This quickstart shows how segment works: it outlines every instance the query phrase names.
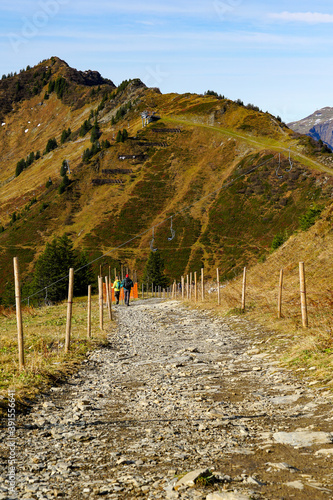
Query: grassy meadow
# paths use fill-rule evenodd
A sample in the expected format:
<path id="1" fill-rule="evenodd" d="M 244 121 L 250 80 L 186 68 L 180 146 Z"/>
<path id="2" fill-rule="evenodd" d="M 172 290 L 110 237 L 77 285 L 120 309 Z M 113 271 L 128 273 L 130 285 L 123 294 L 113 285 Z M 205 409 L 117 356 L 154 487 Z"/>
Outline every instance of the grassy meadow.
<path id="1" fill-rule="evenodd" d="M 31 399 L 39 392 L 51 384 L 56 384 L 75 371 L 88 352 L 106 343 L 107 334 L 113 327 L 108 318 L 104 317 L 104 331 L 100 331 L 98 297 L 92 297 L 91 338 L 87 339 L 87 298 L 74 298 L 70 353 L 64 354 L 67 307 L 67 301 L 54 305 L 40 308 L 24 307 L 22 310 L 24 341 L 25 369 L 20 371 L 18 361 L 17 332 L 16 315 L 14 310 L 0 308 L 0 410 L 6 408 L 7 393 L 8 388 L 15 389 L 17 401 L 24 406 L 24 401 Z"/>

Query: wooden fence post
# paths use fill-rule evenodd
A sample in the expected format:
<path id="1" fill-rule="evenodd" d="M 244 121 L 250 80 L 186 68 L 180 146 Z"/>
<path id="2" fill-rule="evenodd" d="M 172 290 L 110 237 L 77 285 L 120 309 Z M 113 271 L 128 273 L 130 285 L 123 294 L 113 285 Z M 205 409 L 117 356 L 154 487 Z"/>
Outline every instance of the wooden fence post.
<path id="1" fill-rule="evenodd" d="M 194 292 L 195 302 L 197 302 L 197 273 L 195 270 L 194 275 Z"/>
<path id="2" fill-rule="evenodd" d="M 88 308 L 87 315 L 87 337 L 90 338 L 91 338 L 91 285 L 89 285 L 88 288 L 88 299 L 87 310 Z"/>
<path id="3" fill-rule="evenodd" d="M 108 278 L 109 277 L 105 276 L 106 294 L 107 310 L 108 308 L 109 318 L 111 322 L 112 320 L 112 315 L 110 299 L 109 287 L 109 283 Z"/>
<path id="4" fill-rule="evenodd" d="M 204 290 L 204 268 L 201 268 L 201 290 L 202 300 L 203 302 L 205 297 Z"/>
<path id="5" fill-rule="evenodd" d="M 14 273 L 15 289 L 16 311 L 17 326 L 18 340 L 18 346 L 19 368 L 20 370 L 24 369 L 25 365 L 24 356 L 24 344 L 23 329 L 22 320 L 21 303 L 20 280 L 19 273 L 18 258 L 14 257 L 13 261 L 14 265 Z"/>
<path id="6" fill-rule="evenodd" d="M 246 267 L 244 267 L 243 276 L 242 294 L 242 299 L 241 310 L 244 311 L 245 309 L 245 305 L 246 287 Z"/>
<path id="7" fill-rule="evenodd" d="M 100 324 L 100 328 L 102 331 L 104 326 L 103 323 L 103 280 L 101 276 L 99 277 L 98 278 L 99 297 L 99 308 Z"/>
<path id="8" fill-rule="evenodd" d="M 182 295 L 182 300 L 184 300 L 184 296 L 185 290 L 184 291 L 185 283 L 185 279 L 183 275 L 181 279 Z"/>
<path id="9" fill-rule="evenodd" d="M 109 281 L 108 285 L 109 293 L 110 309 L 111 315 L 111 321 L 113 320 L 112 311 L 112 284 L 111 277 L 109 277 Z"/>
<path id="10" fill-rule="evenodd" d="M 308 327 L 307 303 L 306 298 L 306 288 L 305 277 L 304 262 L 300 262 L 299 264 L 300 284 L 301 304 L 302 318 L 302 324 L 304 328 Z"/>
<path id="11" fill-rule="evenodd" d="M 220 304 L 220 281 L 219 274 L 219 270 L 218 267 L 216 271 L 217 273 L 217 300 L 219 306 Z"/>
<path id="12" fill-rule="evenodd" d="M 71 327 L 72 315 L 73 293 L 74 279 L 74 269 L 70 267 L 69 274 L 69 279 L 68 296 L 67 315 L 66 328 L 65 349 L 65 353 L 68 353 L 70 349 Z"/>
<path id="13" fill-rule="evenodd" d="M 189 297 L 191 301 L 192 298 L 192 272 L 190 272 L 189 290 Z"/>
<path id="14" fill-rule="evenodd" d="M 187 273 L 186 282 L 186 289 L 187 301 L 189 298 L 189 276 Z"/>
<path id="15" fill-rule="evenodd" d="M 278 312 L 277 316 L 280 320 L 282 313 L 282 299 L 283 281 L 283 269 L 281 269 L 280 272 L 279 284 L 278 299 Z"/>

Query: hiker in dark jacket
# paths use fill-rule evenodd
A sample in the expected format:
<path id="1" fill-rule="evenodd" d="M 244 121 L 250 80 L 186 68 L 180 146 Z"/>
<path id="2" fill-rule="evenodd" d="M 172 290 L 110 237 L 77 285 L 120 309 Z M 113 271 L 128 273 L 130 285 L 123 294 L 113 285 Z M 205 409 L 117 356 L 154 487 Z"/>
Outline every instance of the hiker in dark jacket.
<path id="1" fill-rule="evenodd" d="M 121 285 L 124 291 L 124 301 L 126 306 L 129 306 L 129 302 L 131 289 L 133 286 L 133 281 L 130 279 L 128 274 L 126 274 L 126 276 L 124 280 L 122 280 Z"/>

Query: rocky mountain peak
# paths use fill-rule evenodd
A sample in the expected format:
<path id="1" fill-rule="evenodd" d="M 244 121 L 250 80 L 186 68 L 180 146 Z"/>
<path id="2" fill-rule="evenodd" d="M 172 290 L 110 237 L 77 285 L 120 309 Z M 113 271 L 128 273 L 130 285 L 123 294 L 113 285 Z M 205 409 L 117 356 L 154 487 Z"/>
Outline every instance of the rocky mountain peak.
<path id="1" fill-rule="evenodd" d="M 320 140 L 324 143 L 333 149 L 333 107 L 325 107 L 315 111 L 313 114 L 312 114 L 298 121 L 292 122 L 287 125 L 296 132 L 310 136 L 316 140 Z"/>

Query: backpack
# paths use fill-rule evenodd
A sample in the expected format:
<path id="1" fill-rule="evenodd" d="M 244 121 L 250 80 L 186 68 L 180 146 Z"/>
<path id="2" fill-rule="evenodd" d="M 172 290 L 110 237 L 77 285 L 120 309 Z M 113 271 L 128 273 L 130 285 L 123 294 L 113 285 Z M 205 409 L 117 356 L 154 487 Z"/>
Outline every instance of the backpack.
<path id="1" fill-rule="evenodd" d="M 130 290 L 133 285 L 133 281 L 129 278 L 125 278 L 123 282 L 123 288 L 128 289 L 126 290 Z"/>
<path id="2" fill-rule="evenodd" d="M 120 286 L 121 284 L 120 280 L 116 280 L 114 284 L 114 289 L 115 291 L 119 291 L 120 290 Z"/>

